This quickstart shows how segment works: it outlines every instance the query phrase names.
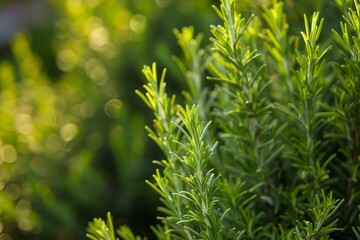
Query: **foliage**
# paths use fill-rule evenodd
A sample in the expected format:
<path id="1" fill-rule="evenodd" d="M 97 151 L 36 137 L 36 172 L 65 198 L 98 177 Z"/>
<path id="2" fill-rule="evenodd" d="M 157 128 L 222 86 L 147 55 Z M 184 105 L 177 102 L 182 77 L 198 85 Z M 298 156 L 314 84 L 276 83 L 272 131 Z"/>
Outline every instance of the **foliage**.
<path id="1" fill-rule="evenodd" d="M 159 226 L 152 227 L 157 239 L 337 239 L 350 239 L 359 238 L 359 182 L 360 88 L 359 75 L 360 2 L 334 1 L 340 10 L 347 9 L 340 25 L 340 32 L 333 30 L 332 41 L 325 30 L 329 28 L 318 12 L 303 15 L 304 29 L 299 33 L 289 32 L 291 27 L 282 1 L 274 1 L 253 14 L 245 17 L 240 13 L 235 0 L 221 0 L 221 6 L 214 8 L 222 23 L 211 27 L 211 50 L 201 47 L 202 34 L 195 36 L 193 27 L 174 30 L 184 58 L 175 58 L 187 86 L 182 96 L 169 95 L 166 88 L 165 69 L 158 78 L 156 64 L 144 67 L 143 72 L 146 79 L 145 92 L 135 91 L 153 112 L 155 117 L 152 128 L 146 127 L 150 137 L 164 153 L 164 159 L 154 162 L 160 166 L 153 177 L 155 182 L 147 182 L 160 196 L 162 204 L 159 208 Z"/>

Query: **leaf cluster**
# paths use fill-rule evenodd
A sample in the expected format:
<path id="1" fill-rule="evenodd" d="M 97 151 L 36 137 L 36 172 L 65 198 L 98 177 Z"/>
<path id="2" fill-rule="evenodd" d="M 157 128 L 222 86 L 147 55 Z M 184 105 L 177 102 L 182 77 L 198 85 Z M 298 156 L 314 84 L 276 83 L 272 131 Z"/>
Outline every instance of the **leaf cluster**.
<path id="1" fill-rule="evenodd" d="M 186 103 L 176 102 L 174 97 L 169 98 L 165 90 L 164 74 L 157 81 L 156 66 L 144 68 L 147 83 L 144 87 L 146 93 L 136 92 L 154 113 L 155 119 L 152 129 L 147 127 L 150 136 L 163 151 L 166 159 L 157 162 L 161 167 L 154 176 L 154 182 L 148 182 L 153 189 L 158 192 L 164 205 L 159 208 L 161 225 L 154 229 L 157 239 L 332 239 L 341 234 L 345 240 L 359 237 L 359 215 L 358 208 L 360 204 L 359 181 L 360 92 L 359 69 L 360 3 L 356 0 L 344 16 L 345 23 L 340 23 L 342 34 L 333 31 L 333 46 L 323 41 L 321 35 L 325 20 L 320 18 L 319 12 L 304 16 L 304 30 L 297 35 L 290 35 L 283 1 L 274 1 L 269 8 L 263 8 L 261 16 L 253 15 L 246 20 L 238 11 L 234 0 L 222 0 L 220 7 L 213 7 L 223 24 L 211 27 L 212 36 L 210 53 L 200 47 L 201 35 L 193 37 L 193 28 L 183 28 L 182 32 L 176 29 L 175 34 L 184 53 L 184 59 L 176 58 L 176 62 L 182 71 L 189 88 L 184 94 Z M 345 58 L 333 64 L 325 59 L 334 50 Z M 206 85 L 204 79 L 211 83 Z"/>

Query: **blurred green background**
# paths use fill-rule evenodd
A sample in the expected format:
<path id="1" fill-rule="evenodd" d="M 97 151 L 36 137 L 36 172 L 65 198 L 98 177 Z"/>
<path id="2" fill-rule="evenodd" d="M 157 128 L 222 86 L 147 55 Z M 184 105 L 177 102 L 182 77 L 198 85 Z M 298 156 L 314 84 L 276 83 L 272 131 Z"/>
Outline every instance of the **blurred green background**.
<path id="1" fill-rule="evenodd" d="M 173 28 L 194 25 L 197 32 L 205 32 L 205 40 L 210 37 L 209 25 L 219 22 L 211 6 L 219 2 L 208 0 L 42 0 L 2 0 L 0 4 L 0 240 L 31 239 L 85 239 L 86 225 L 95 217 L 104 217 L 107 211 L 111 211 L 116 225 L 127 224 L 138 234 L 149 235 L 149 225 L 156 223 L 156 207 L 159 203 L 157 194 L 146 185 L 144 179 L 150 179 L 155 167 L 150 161 L 161 158 L 161 154 L 147 137 L 143 126 L 151 124 L 151 115 L 133 91 L 142 87 L 141 66 L 156 61 L 160 67 L 166 66 L 169 70 L 167 77 L 171 91 L 175 92 L 185 86 L 170 55 L 179 55 L 180 51 L 172 32 Z M 323 9 L 326 16 L 333 16 L 334 12 L 325 5 L 326 1 L 304 1 L 299 8 L 294 0 L 286 4 L 293 33 L 301 29 L 302 13 Z M 272 1 L 259 1 L 243 0 L 240 6 L 243 13 L 249 15 L 251 10 L 257 14 L 261 6 Z M 337 27 L 339 18 L 332 17 L 327 23 L 328 29 Z"/>
<path id="2" fill-rule="evenodd" d="M 138 234 L 148 234 L 148 226 L 155 223 L 158 197 L 145 183 L 145 179 L 150 179 L 155 167 L 151 161 L 162 156 L 146 135 L 143 125 L 151 123 L 151 115 L 133 91 L 142 87 L 141 67 L 154 61 L 164 66 L 171 62 L 171 55 L 179 51 L 172 33 L 173 28 L 194 23 L 199 31 L 209 32 L 208 25 L 215 20 L 210 1 L 172 0 L 32 0 L 16 1 L 12 0 L 0 3 L 0 60 L 0 239 L 85 239 L 86 225 L 95 217 L 103 217 L 109 210 L 114 215 L 116 224 L 129 224 Z M 180 84 L 173 74 L 173 90 Z"/>

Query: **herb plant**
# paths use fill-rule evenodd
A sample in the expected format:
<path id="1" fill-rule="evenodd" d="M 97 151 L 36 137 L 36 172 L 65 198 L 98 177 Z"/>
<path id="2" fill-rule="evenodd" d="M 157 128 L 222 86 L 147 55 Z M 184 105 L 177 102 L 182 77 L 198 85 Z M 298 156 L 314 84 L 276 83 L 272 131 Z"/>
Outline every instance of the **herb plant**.
<path id="1" fill-rule="evenodd" d="M 194 36 L 194 29 L 190 27 L 175 31 L 175 35 L 184 54 L 182 58 L 175 58 L 189 89 L 183 91 L 183 97 L 167 94 L 164 69 L 159 78 L 155 62 L 151 67 L 145 65 L 143 72 L 147 81 L 144 86 L 145 92 L 135 91 L 154 113 L 153 128 L 146 127 L 150 137 L 164 153 L 164 160 L 154 161 L 160 167 L 154 175 L 154 181 L 147 183 L 161 196 L 160 225 L 151 228 L 158 239 L 340 239 L 360 239 L 359 219 L 360 191 L 359 187 L 360 141 L 360 4 L 358 0 L 352 2 L 336 1 L 341 10 L 348 3 L 339 31 L 333 30 L 332 36 L 321 37 L 325 20 L 320 18 L 319 12 L 304 16 L 304 30 L 295 36 L 290 33 L 283 2 L 274 0 L 270 7 L 263 7 L 262 13 L 245 18 L 237 11 L 235 0 L 221 0 L 221 7 L 213 7 L 223 24 L 211 27 L 211 50 L 201 47 L 202 35 Z M 109 214 L 108 224 L 97 218 L 89 226 L 88 237 L 92 239 L 116 239 Z M 120 227 L 117 232 L 122 239 L 143 239 L 133 234 L 128 227 Z M 331 62 L 326 59 L 331 54 Z"/>

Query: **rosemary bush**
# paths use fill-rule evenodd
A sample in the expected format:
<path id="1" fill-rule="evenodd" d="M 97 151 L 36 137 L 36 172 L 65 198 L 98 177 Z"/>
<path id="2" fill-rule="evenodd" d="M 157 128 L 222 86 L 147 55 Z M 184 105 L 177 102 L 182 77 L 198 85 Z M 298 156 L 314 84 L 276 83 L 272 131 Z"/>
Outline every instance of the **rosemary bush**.
<path id="1" fill-rule="evenodd" d="M 166 90 L 165 69 L 159 77 L 155 63 L 142 69 L 147 81 L 144 87 L 145 91 L 137 93 L 154 114 L 153 128 L 146 127 L 150 137 L 164 153 L 164 160 L 153 161 L 160 166 L 149 185 L 161 196 L 159 225 L 151 228 L 158 239 L 360 239 L 359 217 L 360 195 L 359 183 L 360 145 L 360 4 L 358 0 L 333 2 L 342 10 L 346 9 L 339 29 L 332 32 L 322 32 L 325 20 L 320 18 L 320 13 L 304 14 L 304 30 L 297 34 L 290 33 L 283 1 L 273 1 L 271 5 L 263 7 L 260 12 L 245 18 L 238 12 L 235 0 L 221 0 L 221 7 L 214 7 L 222 23 L 217 26 L 211 26 L 212 35 L 210 48 L 202 48 L 202 34 L 195 36 L 193 27 L 173 31 L 183 52 L 183 56 L 175 59 L 187 85 L 182 96 L 169 95 Z M 107 222 L 97 219 L 90 223 L 87 236 L 91 239 L 117 239 L 109 213 Z M 128 227 L 122 226 L 116 231 L 121 239 L 143 239 L 134 235 Z M 331 54 L 331 61 L 326 60 Z"/>

